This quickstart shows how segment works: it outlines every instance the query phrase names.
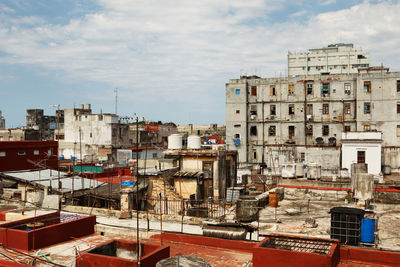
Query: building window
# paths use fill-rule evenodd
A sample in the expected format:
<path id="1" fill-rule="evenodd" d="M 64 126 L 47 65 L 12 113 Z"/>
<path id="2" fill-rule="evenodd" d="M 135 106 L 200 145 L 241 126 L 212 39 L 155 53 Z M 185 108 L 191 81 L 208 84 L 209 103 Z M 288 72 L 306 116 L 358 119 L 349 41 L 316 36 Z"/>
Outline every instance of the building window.
<path id="1" fill-rule="evenodd" d="M 349 125 L 345 125 L 344 128 L 344 132 L 350 132 L 351 130 L 351 126 Z"/>
<path id="2" fill-rule="evenodd" d="M 329 114 L 329 104 L 323 104 L 322 111 L 323 114 L 325 115 Z"/>
<path id="3" fill-rule="evenodd" d="M 236 95 L 239 95 L 240 93 L 240 89 L 236 89 L 235 92 Z"/>
<path id="4" fill-rule="evenodd" d="M 397 103 L 397 112 L 399 115 L 400 111 L 400 103 Z"/>
<path id="5" fill-rule="evenodd" d="M 329 135 L 329 125 L 323 125 L 322 128 L 322 134 L 325 136 Z"/>
<path id="6" fill-rule="evenodd" d="M 364 114 L 370 114 L 371 112 L 370 102 L 365 102 L 364 105 Z"/>
<path id="7" fill-rule="evenodd" d="M 400 137 L 400 125 L 397 125 L 397 137 Z M 1 152 L 0 151 L 0 153 L 1 153 Z"/>
<path id="8" fill-rule="evenodd" d="M 366 155 L 365 151 L 357 151 L 357 163 L 365 163 L 365 153 Z"/>
<path id="9" fill-rule="evenodd" d="M 6 152 L 2 151 L 0 151 L 0 157 L 5 157 L 6 156 Z"/>
<path id="10" fill-rule="evenodd" d="M 236 114 L 240 114 L 240 110 L 236 110 Z"/>
<path id="11" fill-rule="evenodd" d="M 26 155 L 26 152 L 24 151 L 18 151 L 18 155 L 22 156 L 20 155 Z"/>
<path id="12" fill-rule="evenodd" d="M 294 84 L 289 84 L 288 87 L 288 95 L 293 95 L 294 93 Z"/>
<path id="13" fill-rule="evenodd" d="M 313 104 L 307 104 L 306 109 L 307 120 L 312 120 L 313 110 Z"/>
<path id="14" fill-rule="evenodd" d="M 364 125 L 364 131 L 367 132 L 371 131 L 371 126 L 369 125 Z"/>
<path id="15" fill-rule="evenodd" d="M 235 134 L 234 137 L 236 139 L 240 139 L 240 134 Z"/>
<path id="16" fill-rule="evenodd" d="M 330 84 L 328 83 L 323 83 L 322 85 L 321 94 L 330 94 Z"/>
<path id="17" fill-rule="evenodd" d="M 305 153 L 303 152 L 300 153 L 300 158 L 301 162 L 305 162 Z"/>
<path id="18" fill-rule="evenodd" d="M 351 107 L 350 103 L 344 103 L 344 114 L 351 114 Z"/>
<path id="19" fill-rule="evenodd" d="M 276 105 L 270 105 L 270 115 L 276 115 Z"/>
<path id="20" fill-rule="evenodd" d="M 234 127 L 236 128 L 240 128 L 242 126 L 239 124 L 235 124 Z"/>
<path id="21" fill-rule="evenodd" d="M 288 133 L 289 139 L 292 139 L 295 135 L 295 126 L 288 126 Z"/>
<path id="22" fill-rule="evenodd" d="M 289 104 L 288 109 L 288 114 L 290 115 L 294 115 L 295 113 L 295 109 L 294 104 Z"/>
<path id="23" fill-rule="evenodd" d="M 33 155 L 39 155 L 39 150 L 34 150 L 33 153 Z"/>
<path id="24" fill-rule="evenodd" d="M 400 80 L 397 80 L 397 92 L 400 92 Z"/>
<path id="25" fill-rule="evenodd" d="M 307 125 L 306 128 L 306 135 L 311 136 L 313 135 L 313 125 Z"/>
<path id="26" fill-rule="evenodd" d="M 48 152 L 48 156 L 52 155 L 52 149 L 49 149 Z"/>
<path id="27" fill-rule="evenodd" d="M 351 84 L 349 83 L 345 83 L 344 86 L 344 92 L 346 95 L 350 95 L 351 93 Z"/>
<path id="28" fill-rule="evenodd" d="M 271 136 L 276 136 L 276 126 L 270 126 L 268 131 L 268 135 Z"/>
<path id="29" fill-rule="evenodd" d="M 253 160 L 257 160 L 257 153 L 254 149 L 252 152 L 252 158 Z"/>
<path id="30" fill-rule="evenodd" d="M 250 135 L 253 136 L 257 136 L 257 126 L 251 126 L 250 129 Z"/>
<path id="31" fill-rule="evenodd" d="M 252 96 L 256 96 L 257 94 L 257 86 L 251 86 L 251 94 Z"/>
<path id="32" fill-rule="evenodd" d="M 103 115 L 98 115 L 98 120 L 101 121 L 103 120 Z"/>
<path id="33" fill-rule="evenodd" d="M 312 94 L 313 88 L 313 84 L 311 83 L 307 83 L 307 94 L 310 95 Z"/>
<path id="34" fill-rule="evenodd" d="M 251 105 L 250 110 L 250 118 L 251 120 L 255 120 L 257 116 L 257 106 L 255 105 Z"/>
<path id="35" fill-rule="evenodd" d="M 276 86 L 274 85 L 270 85 L 270 95 L 272 96 L 276 96 Z"/>
<path id="36" fill-rule="evenodd" d="M 371 82 L 369 81 L 364 81 L 364 91 L 367 93 L 371 93 Z"/>

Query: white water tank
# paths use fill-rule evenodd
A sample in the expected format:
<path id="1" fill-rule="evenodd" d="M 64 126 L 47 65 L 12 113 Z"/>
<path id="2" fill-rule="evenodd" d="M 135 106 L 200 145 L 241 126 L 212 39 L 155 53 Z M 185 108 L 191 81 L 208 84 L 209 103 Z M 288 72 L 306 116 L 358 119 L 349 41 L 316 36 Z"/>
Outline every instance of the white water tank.
<path id="1" fill-rule="evenodd" d="M 168 149 L 182 149 L 182 136 L 179 134 L 173 134 L 169 136 L 168 137 Z"/>
<path id="2" fill-rule="evenodd" d="M 295 178 L 295 166 L 297 166 L 293 163 L 286 163 L 281 165 L 281 174 L 282 178 Z"/>
<path id="3" fill-rule="evenodd" d="M 295 170 L 296 176 L 297 178 L 304 177 L 304 167 L 302 163 L 296 163 L 295 166 L 296 167 Z"/>
<path id="4" fill-rule="evenodd" d="M 187 146 L 188 149 L 200 149 L 201 147 L 201 142 L 200 137 L 195 135 L 192 135 L 188 137 L 188 141 Z"/>
<path id="5" fill-rule="evenodd" d="M 314 179 L 318 180 L 321 179 L 321 165 L 320 165 L 316 163 L 310 163 L 308 166 L 307 174 L 307 178 L 310 179 Z"/>

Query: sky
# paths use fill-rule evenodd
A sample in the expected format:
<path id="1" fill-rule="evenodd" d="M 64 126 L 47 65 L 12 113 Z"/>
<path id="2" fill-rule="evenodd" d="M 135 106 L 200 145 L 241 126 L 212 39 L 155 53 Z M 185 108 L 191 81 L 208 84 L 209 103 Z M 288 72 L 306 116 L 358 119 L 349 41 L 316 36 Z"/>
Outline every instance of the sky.
<path id="1" fill-rule="evenodd" d="M 94 113 L 116 113 L 115 89 L 118 88 L 117 115 L 132 117 L 136 115 L 152 121 L 174 122 L 181 125 L 191 123 L 198 124 L 225 123 L 225 83 L 242 75 L 257 75 L 262 77 L 285 76 L 288 51 L 297 52 L 341 42 L 354 44 L 371 54 L 371 65 L 386 65 L 393 71 L 400 71 L 400 5 L 398 1 L 319 0 L 312 1 L 298 0 L 203 0 L 199 1 L 177 0 L 0 0 L 0 107 L 6 120 L 6 128 L 25 126 L 26 109 L 42 108 L 48 116 L 56 114 L 54 106 L 59 104 L 62 109 L 77 107 L 81 104 L 91 103 Z"/>

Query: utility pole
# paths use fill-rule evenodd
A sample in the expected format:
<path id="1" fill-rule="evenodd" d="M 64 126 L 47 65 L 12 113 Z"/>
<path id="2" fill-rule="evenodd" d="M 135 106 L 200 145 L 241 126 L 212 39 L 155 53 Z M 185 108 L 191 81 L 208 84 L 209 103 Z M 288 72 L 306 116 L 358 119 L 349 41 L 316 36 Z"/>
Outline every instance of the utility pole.
<path id="1" fill-rule="evenodd" d="M 79 127 L 79 134 L 80 150 L 80 173 L 81 179 L 82 191 L 84 188 L 84 179 L 82 175 L 82 165 L 83 161 L 82 152 L 82 147 L 81 132 L 81 127 Z"/>
<path id="2" fill-rule="evenodd" d="M 138 188 L 139 182 L 139 141 L 138 124 L 138 121 L 139 119 L 136 115 L 136 199 L 137 213 L 136 211 L 137 219 L 137 253 L 138 261 L 140 261 L 139 248 L 139 192 Z"/>

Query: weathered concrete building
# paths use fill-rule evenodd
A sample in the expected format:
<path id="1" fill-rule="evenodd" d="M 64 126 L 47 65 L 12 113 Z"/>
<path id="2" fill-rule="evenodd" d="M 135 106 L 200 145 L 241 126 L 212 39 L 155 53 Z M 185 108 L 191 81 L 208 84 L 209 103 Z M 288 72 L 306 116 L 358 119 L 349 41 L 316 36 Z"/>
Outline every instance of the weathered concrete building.
<path id="1" fill-rule="evenodd" d="M 338 43 L 329 45 L 326 47 L 315 49 L 310 49 L 306 52 L 299 53 L 289 52 L 288 55 L 288 77 L 299 75 L 312 75 L 324 73 L 337 74 L 344 74 L 357 73 L 359 68 L 369 67 L 370 63 L 370 57 L 369 53 L 363 52 L 362 49 L 355 49 L 353 44 Z"/>
<path id="2" fill-rule="evenodd" d="M 228 149 L 239 150 L 239 163 L 242 167 L 246 166 L 277 167 L 280 163 L 298 161 L 315 162 L 332 171 L 340 167 L 340 149 L 342 132 L 359 131 L 381 131 L 382 135 L 383 165 L 390 165 L 393 170 L 400 170 L 400 148 L 398 144 L 400 136 L 400 72 L 389 72 L 388 68 L 380 67 L 360 68 L 356 74 L 326 74 L 279 78 L 262 78 L 255 76 L 243 76 L 239 79 L 232 79 L 226 85 L 226 105 L 227 139 Z"/>
<path id="3" fill-rule="evenodd" d="M 174 176 L 174 186 L 177 192 L 182 192 L 182 197 L 189 199 L 191 195 L 195 195 L 197 200 L 201 200 L 211 198 L 218 199 L 222 199 L 226 198 L 227 188 L 235 185 L 235 180 L 237 168 L 236 159 L 237 155 L 237 151 L 217 150 L 190 150 L 168 150 L 164 152 L 164 157 L 167 159 L 176 159 L 179 163 L 179 171 Z"/>
<path id="4" fill-rule="evenodd" d="M 29 141 L 36 140 L 42 140 L 41 137 L 39 130 L 23 128 L 16 128 L 14 129 L 0 129 L 0 141 L 21 141 L 25 140 Z"/>
<path id="5" fill-rule="evenodd" d="M 167 140 L 169 135 L 177 133 L 177 128 L 173 123 L 168 123 L 162 124 L 160 121 L 160 124 L 149 124 L 147 123 L 138 125 L 138 129 L 139 131 L 138 135 L 139 141 L 139 147 L 160 146 L 166 146 L 168 142 Z M 132 144 L 137 144 L 136 137 L 136 132 L 137 128 L 135 123 L 129 124 L 129 138 Z"/>
<path id="6" fill-rule="evenodd" d="M 63 125 L 64 121 L 64 110 L 57 110 L 55 116 L 51 115 L 44 115 L 44 109 L 28 109 L 26 112 L 26 125 L 25 129 L 30 130 L 34 130 L 38 131 L 38 140 L 53 140 L 59 138 L 55 138 L 55 131 Z"/>
<path id="7" fill-rule="evenodd" d="M 179 133 L 187 137 L 188 136 L 192 135 L 205 136 L 213 136 L 211 135 L 223 136 L 225 133 L 225 129 L 226 131 L 225 125 L 212 124 L 208 125 L 197 125 L 189 124 L 185 126 L 178 126 L 178 133 Z"/>
<path id="8" fill-rule="evenodd" d="M 82 104 L 80 108 L 64 109 L 64 125 L 65 139 L 60 142 L 60 154 L 66 158 L 75 157 L 84 161 L 107 161 L 112 162 L 116 161 L 116 149 L 132 146 L 129 139 L 129 125 L 120 123 L 116 114 L 92 114 L 91 106 L 88 103 L 85 109 Z"/>

